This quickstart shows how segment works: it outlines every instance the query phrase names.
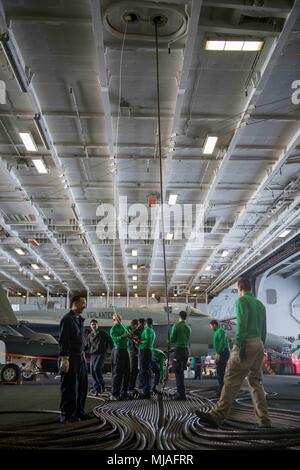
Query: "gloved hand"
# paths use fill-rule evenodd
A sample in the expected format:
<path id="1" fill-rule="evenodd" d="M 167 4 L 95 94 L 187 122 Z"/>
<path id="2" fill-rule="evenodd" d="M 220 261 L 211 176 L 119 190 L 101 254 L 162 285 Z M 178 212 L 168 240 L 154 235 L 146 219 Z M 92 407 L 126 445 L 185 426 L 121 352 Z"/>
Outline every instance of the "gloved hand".
<path id="1" fill-rule="evenodd" d="M 62 356 L 60 360 L 60 367 L 59 372 L 62 373 L 68 373 L 69 369 L 69 356 Z"/>
<path id="2" fill-rule="evenodd" d="M 218 363 L 220 360 L 220 354 L 218 353 L 216 353 L 214 357 L 216 363 Z"/>

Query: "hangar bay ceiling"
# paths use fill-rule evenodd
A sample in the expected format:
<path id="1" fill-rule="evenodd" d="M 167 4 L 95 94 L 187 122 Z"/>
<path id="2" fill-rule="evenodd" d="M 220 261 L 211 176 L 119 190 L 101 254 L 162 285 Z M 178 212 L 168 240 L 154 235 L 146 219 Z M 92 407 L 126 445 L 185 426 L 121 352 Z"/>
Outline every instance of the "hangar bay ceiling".
<path id="1" fill-rule="evenodd" d="M 97 210 L 102 203 L 118 206 L 119 197 L 127 197 L 128 205 L 136 203 L 149 204 L 149 197 L 159 200 L 159 167 L 158 150 L 154 18 L 160 18 L 159 33 L 160 95 L 164 176 L 164 199 L 177 195 L 176 204 L 192 204 L 194 212 L 203 207 L 204 213 L 200 229 L 204 234 L 202 246 L 191 247 L 189 236 L 183 239 L 167 238 L 166 247 L 169 293 L 179 288 L 203 295 L 213 293 L 233 282 L 240 273 L 251 268 L 299 233 L 300 215 L 300 160 L 299 95 L 295 81 L 300 80 L 300 1 L 248 1 L 176 0 L 162 2 L 105 0 L 17 1 L 2 0 L 0 11 L 1 43 L 0 60 L 0 77 L 6 89 L 0 107 L 0 283 L 11 291 L 60 293 L 85 289 L 93 296 L 116 289 L 123 294 L 164 293 L 164 276 L 161 240 L 151 238 L 147 229 L 142 239 L 97 237 L 97 226 L 100 220 Z M 209 136 L 217 137 L 215 148 L 208 154 L 203 148 Z M 32 136 L 33 147 L 27 151 L 20 133 Z M 126 220 L 118 214 L 118 233 L 122 232 Z M 158 218 L 148 228 L 159 234 Z M 247 50 L 247 43 L 260 43 L 258 50 Z M 191 237 L 199 228 L 194 223 Z"/>

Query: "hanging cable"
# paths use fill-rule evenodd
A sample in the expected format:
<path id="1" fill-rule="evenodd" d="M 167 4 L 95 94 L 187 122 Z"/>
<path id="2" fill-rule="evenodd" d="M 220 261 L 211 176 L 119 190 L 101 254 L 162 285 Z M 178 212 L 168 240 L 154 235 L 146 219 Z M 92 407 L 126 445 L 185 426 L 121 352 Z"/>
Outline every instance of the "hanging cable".
<path id="1" fill-rule="evenodd" d="M 160 111 L 160 100 L 159 77 L 159 67 L 158 44 L 158 26 L 157 22 L 158 18 L 154 18 L 153 20 L 155 27 L 156 56 L 156 75 L 157 97 L 157 117 L 158 139 L 159 166 L 160 174 L 160 195 L 161 209 L 162 231 L 162 243 L 163 253 L 164 275 L 165 293 L 165 297 L 167 313 L 168 334 L 169 336 L 170 321 L 170 317 L 168 297 L 167 267 L 166 260 L 165 239 L 164 214 L 164 210 L 163 206 L 164 202 L 163 189 L 163 182 L 162 159 L 161 132 Z M 167 348 L 167 360 L 169 365 L 170 348 L 169 341 L 169 337 L 168 335 Z M 167 377 L 168 375 L 168 367 L 167 369 Z"/>
<path id="2" fill-rule="evenodd" d="M 118 111 L 117 121 L 116 138 L 116 151 L 114 157 L 114 173 L 115 171 L 114 180 L 114 196 L 116 205 L 118 205 L 118 201 L 116 200 L 117 188 L 116 189 L 117 183 L 117 178 L 116 174 L 117 170 L 118 146 L 119 136 L 119 124 L 121 107 L 122 93 L 122 75 L 123 57 L 127 28 L 127 23 L 126 21 L 123 37 L 121 53 L 120 59 L 119 80 L 119 88 Z M 114 224 L 113 245 L 113 280 L 112 285 L 113 283 L 112 296 L 112 305 L 115 313 L 115 252 L 115 248 L 117 232 L 118 211 L 116 211 L 116 219 Z"/>

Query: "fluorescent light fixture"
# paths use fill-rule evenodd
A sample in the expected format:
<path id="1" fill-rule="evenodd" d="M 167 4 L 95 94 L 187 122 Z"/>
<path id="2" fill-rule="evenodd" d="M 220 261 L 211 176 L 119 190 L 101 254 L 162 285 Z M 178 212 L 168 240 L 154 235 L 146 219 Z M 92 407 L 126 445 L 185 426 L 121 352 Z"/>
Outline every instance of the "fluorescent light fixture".
<path id="1" fill-rule="evenodd" d="M 136 290 L 137 289 L 137 285 L 133 285 L 133 289 Z"/>
<path id="2" fill-rule="evenodd" d="M 36 152 L 37 152 L 37 148 L 30 133 L 31 132 L 19 132 L 19 134 L 27 151 Z"/>
<path id="3" fill-rule="evenodd" d="M 137 276 L 132 276 L 132 280 L 135 281 L 137 281 L 138 277 L 137 279 Z"/>
<path id="4" fill-rule="evenodd" d="M 212 40 L 207 40 L 205 44 L 205 50 L 219 51 L 223 51 L 225 46 L 225 40 L 218 41 Z"/>
<path id="5" fill-rule="evenodd" d="M 20 248 L 15 248 L 14 251 L 21 256 L 25 255 L 25 252 Z"/>
<path id="6" fill-rule="evenodd" d="M 50 277 L 48 275 L 44 275 L 43 278 L 46 280 L 50 280 Z"/>
<path id="7" fill-rule="evenodd" d="M 196 286 L 195 289 L 195 290 L 199 290 L 200 288 L 200 286 Z"/>
<path id="8" fill-rule="evenodd" d="M 244 41 L 226 41 L 224 49 L 226 51 L 241 51 L 244 45 Z"/>
<path id="9" fill-rule="evenodd" d="M 118 293 L 117 292 L 117 296 L 120 296 L 122 294 Z"/>
<path id="10" fill-rule="evenodd" d="M 135 256 L 135 258 L 138 254 L 138 250 L 136 249 L 132 249 L 132 254 L 131 252 L 132 256 Z"/>
<path id="11" fill-rule="evenodd" d="M 228 250 L 224 250 L 221 255 L 223 257 L 227 257 L 229 253 Z"/>
<path id="12" fill-rule="evenodd" d="M 261 50 L 263 46 L 264 42 L 262 41 L 253 41 L 231 40 L 207 40 L 205 44 L 205 50 L 216 51 L 234 51 L 253 52 L 257 52 Z"/>
<path id="13" fill-rule="evenodd" d="M 285 238 L 291 231 L 291 229 L 287 229 L 285 230 L 278 235 L 278 237 L 283 238 Z"/>
<path id="14" fill-rule="evenodd" d="M 205 269 L 206 271 L 210 271 L 211 269 L 211 265 L 208 265 Z"/>
<path id="15" fill-rule="evenodd" d="M 45 165 L 42 159 L 34 159 L 32 160 L 38 172 L 38 173 L 43 174 L 47 174 L 48 172 L 48 170 Z"/>
<path id="16" fill-rule="evenodd" d="M 166 236 L 166 240 L 167 240 L 171 241 L 173 238 L 174 234 L 172 233 L 167 233 Z"/>
<path id="17" fill-rule="evenodd" d="M 262 49 L 264 42 L 262 41 L 245 41 L 242 50 L 245 51 L 251 51 L 251 52 L 255 51 L 259 51 Z"/>
<path id="18" fill-rule="evenodd" d="M 133 270 L 137 270 L 138 268 L 137 264 L 133 264 L 132 267 Z"/>
<path id="19" fill-rule="evenodd" d="M 207 136 L 203 147 L 203 154 L 212 154 L 213 152 L 218 139 L 218 137 L 214 136 Z"/>
<path id="20" fill-rule="evenodd" d="M 38 270 L 39 268 L 40 267 L 36 264 L 31 264 L 31 266 L 34 270 Z"/>
<path id="21" fill-rule="evenodd" d="M 169 198 L 168 204 L 171 205 L 175 205 L 177 200 L 178 196 L 177 194 L 171 194 L 170 193 Z"/>

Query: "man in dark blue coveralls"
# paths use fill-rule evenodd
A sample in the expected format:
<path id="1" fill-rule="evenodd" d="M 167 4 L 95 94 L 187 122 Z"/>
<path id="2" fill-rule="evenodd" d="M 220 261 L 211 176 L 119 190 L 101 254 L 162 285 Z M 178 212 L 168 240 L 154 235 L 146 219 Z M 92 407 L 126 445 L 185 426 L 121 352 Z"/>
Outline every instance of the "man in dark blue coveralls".
<path id="1" fill-rule="evenodd" d="M 89 418 L 84 409 L 87 394 L 88 380 L 86 362 L 83 351 L 84 349 L 84 318 L 80 316 L 86 306 L 86 300 L 82 295 L 77 295 L 72 300 L 72 309 L 62 319 L 60 323 L 59 344 L 60 367 L 61 379 L 61 398 L 60 407 L 61 415 L 60 420 L 62 423 L 85 419 Z"/>

